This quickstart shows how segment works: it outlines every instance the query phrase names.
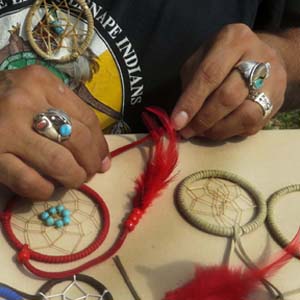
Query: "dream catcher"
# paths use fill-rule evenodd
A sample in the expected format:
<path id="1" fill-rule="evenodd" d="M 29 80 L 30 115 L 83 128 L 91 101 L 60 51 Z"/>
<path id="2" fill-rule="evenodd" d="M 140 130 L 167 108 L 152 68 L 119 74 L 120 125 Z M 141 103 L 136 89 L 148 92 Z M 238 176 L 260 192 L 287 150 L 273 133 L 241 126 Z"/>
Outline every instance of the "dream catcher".
<path id="1" fill-rule="evenodd" d="M 0 283 L 0 298 L 7 300 L 21 300 L 25 299 L 32 300 L 49 300 L 53 299 L 70 300 L 88 300 L 92 299 L 99 300 L 114 300 L 111 294 L 103 284 L 99 282 L 95 279 L 86 275 L 80 275 L 82 274 L 71 277 L 62 279 L 51 280 L 45 283 L 39 290 L 36 295 L 31 295 L 17 290 L 11 287 L 4 284 Z"/>
<path id="2" fill-rule="evenodd" d="M 70 191 L 61 199 L 50 205 L 63 206 L 72 212 L 72 221 L 70 225 L 57 228 L 45 226 L 39 219 L 40 214 L 48 210 L 47 203 L 34 205 L 30 216 L 24 217 L 21 212 L 25 204 L 15 199 L 9 202 L 5 210 L 0 216 L 5 234 L 12 245 L 18 252 L 18 261 L 34 274 L 46 278 L 64 278 L 81 272 L 112 257 L 124 243 L 129 233 L 133 231 L 149 206 L 171 180 L 171 174 L 176 165 L 178 157 L 176 134 L 166 114 L 158 109 L 148 108 L 148 111 L 154 113 L 159 119 L 164 127 L 160 127 L 147 113 L 142 114 L 151 134 L 136 142 L 111 152 L 112 157 L 121 153 L 147 140 L 152 140 L 154 144 L 146 169 L 136 180 L 135 193 L 132 202 L 132 209 L 121 226 L 121 231 L 111 248 L 99 256 L 73 269 L 59 272 L 44 271 L 34 266 L 30 261 L 36 261 L 53 264 L 61 264 L 79 260 L 95 251 L 104 241 L 109 229 L 109 212 L 101 196 L 84 184 L 78 191 Z M 68 250 L 61 242 L 66 238 L 70 241 Z M 91 238 L 92 242 L 86 241 L 85 236 Z M 23 237 L 23 241 L 18 237 L 16 232 Z M 35 237 L 37 233 L 41 236 L 40 240 Z M 103 227 L 99 231 L 99 223 Z"/>
<path id="3" fill-rule="evenodd" d="M 56 1 L 36 0 L 31 7 L 26 20 L 26 30 L 29 42 L 36 53 L 44 59 L 64 63 L 78 58 L 85 53 L 92 39 L 94 27 L 93 18 L 92 14 L 84 0 L 77 0 L 75 6 L 71 6 L 68 1 L 64 0 L 60 1 Z"/>
<path id="4" fill-rule="evenodd" d="M 190 223 L 201 230 L 211 234 L 232 238 L 235 251 L 247 267 L 244 271 L 242 268 L 232 269 L 227 264 L 217 267 L 197 268 L 194 279 L 179 289 L 166 293 L 165 300 L 206 300 L 210 299 L 219 300 L 244 300 L 262 282 L 274 299 L 283 299 L 281 292 L 265 278 L 270 276 L 292 257 L 293 253 L 299 249 L 299 233 L 293 242 L 288 245 L 285 251 L 280 254 L 269 264 L 263 267 L 259 268 L 252 262 L 242 245 L 240 236 L 255 230 L 264 223 L 267 213 L 266 204 L 261 194 L 257 191 L 244 179 L 231 173 L 217 170 L 209 170 L 193 174 L 182 181 L 178 187 L 176 195 L 177 207 L 184 218 Z"/>
<path id="5" fill-rule="evenodd" d="M 299 208 L 298 204 L 299 200 L 300 184 L 293 184 L 285 187 L 275 192 L 269 197 L 268 202 L 268 214 L 266 222 L 268 228 L 270 233 L 276 242 L 283 248 L 287 247 L 290 243 L 291 237 L 293 233 L 291 231 L 298 230 L 295 228 L 299 228 Z M 285 292 L 283 294 L 284 297 L 295 295 L 300 293 L 300 288 L 294 290 Z M 281 215 L 280 217 L 280 211 L 285 211 L 285 214 L 287 209 L 289 209 L 288 213 L 289 217 L 288 223 L 285 217 L 283 220 Z M 291 254 L 298 259 L 300 258 L 300 249 L 296 249 L 299 250 L 294 252 Z M 283 206 L 288 200 L 289 208 Z M 280 228 L 279 224 L 284 224 L 286 228 Z M 279 222 L 280 218 L 282 222 Z"/>

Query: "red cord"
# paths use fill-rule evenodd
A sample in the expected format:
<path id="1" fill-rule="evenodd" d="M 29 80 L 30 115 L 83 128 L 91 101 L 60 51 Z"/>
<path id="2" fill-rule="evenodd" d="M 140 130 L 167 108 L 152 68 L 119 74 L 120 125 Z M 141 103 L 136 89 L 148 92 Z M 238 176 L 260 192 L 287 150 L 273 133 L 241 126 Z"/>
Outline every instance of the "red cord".
<path id="1" fill-rule="evenodd" d="M 76 253 L 68 255 L 54 256 L 42 254 L 30 249 L 28 245 L 20 242 L 14 233 L 11 226 L 11 222 L 12 211 L 17 201 L 15 198 L 8 202 L 7 206 L 4 211 L 0 216 L 4 229 L 9 241 L 15 249 L 19 251 L 18 256 L 18 261 L 23 264 L 31 272 L 37 276 L 44 278 L 53 278 L 57 279 L 67 277 L 82 272 L 96 264 L 100 263 L 113 256 L 122 246 L 130 230 L 127 229 L 128 225 L 126 224 L 122 232 L 112 247 L 103 254 L 91 260 L 76 268 L 70 270 L 58 272 L 49 272 L 43 271 L 35 267 L 30 263 L 30 259 L 41 262 L 54 264 L 67 263 L 79 260 L 89 255 L 99 248 L 105 239 L 109 231 L 110 223 L 110 218 L 108 209 L 102 197 L 95 191 L 86 185 L 83 185 L 78 189 L 95 201 L 99 206 L 102 212 L 103 222 L 103 226 L 96 239 L 86 248 Z M 111 152 L 111 156 L 114 157 L 130 149 L 151 139 L 151 135 L 147 135 L 139 140 L 119 148 Z"/>
<path id="2" fill-rule="evenodd" d="M 30 249 L 28 244 L 23 244 L 18 240 L 13 231 L 11 225 L 11 218 L 12 210 L 16 202 L 16 198 L 9 202 L 4 212 L 0 214 L 0 221 L 2 221 L 3 227 L 9 240 L 13 247 L 19 251 L 18 256 L 18 260 L 30 271 L 37 276 L 45 278 L 53 278 L 57 279 L 72 276 L 106 260 L 114 255 L 121 247 L 125 241 L 129 232 L 133 231 L 144 213 L 147 207 L 163 187 L 167 185 L 170 180 L 168 178 L 175 166 L 178 156 L 177 149 L 175 144 L 176 134 L 167 116 L 163 111 L 153 108 L 147 109 L 158 116 L 161 120 L 165 128 L 170 140 L 167 150 L 163 153 L 163 145 L 161 139 L 164 134 L 164 130 L 157 127 L 147 116 L 148 125 L 149 123 L 150 134 L 130 144 L 119 148 L 111 152 L 111 157 L 114 157 L 134 147 L 152 139 L 160 150 L 155 152 L 154 157 L 154 162 L 148 162 L 146 173 L 141 176 L 137 182 L 136 191 L 142 199 L 144 194 L 153 199 L 147 199 L 145 203 L 139 207 L 134 204 L 131 212 L 123 224 L 123 229 L 113 245 L 103 254 L 73 269 L 59 272 L 49 272 L 43 271 L 35 267 L 30 263 L 30 259 L 46 263 L 51 263 L 55 264 L 72 262 L 83 258 L 94 252 L 103 242 L 108 234 L 110 223 L 109 211 L 101 196 L 96 192 L 86 185 L 82 185 L 79 190 L 86 194 L 98 204 L 103 214 L 103 227 L 96 238 L 90 246 L 76 253 L 62 256 L 52 256 L 39 253 Z M 149 168 L 153 171 L 155 164 L 159 167 L 157 163 L 158 159 L 162 159 L 160 167 L 156 172 L 164 174 L 161 178 L 162 182 L 151 190 L 149 185 L 152 181 L 143 182 L 147 175 L 153 178 L 154 173 L 150 176 L 147 172 Z M 169 154 L 175 154 L 165 173 L 165 161 L 168 161 Z"/>

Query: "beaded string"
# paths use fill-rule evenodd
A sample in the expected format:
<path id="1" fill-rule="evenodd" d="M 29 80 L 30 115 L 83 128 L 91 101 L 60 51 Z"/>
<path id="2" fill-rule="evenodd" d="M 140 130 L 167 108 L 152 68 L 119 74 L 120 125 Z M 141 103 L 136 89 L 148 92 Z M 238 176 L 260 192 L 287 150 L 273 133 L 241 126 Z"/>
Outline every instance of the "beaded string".
<path id="1" fill-rule="evenodd" d="M 37 261 L 54 264 L 66 263 L 81 259 L 87 256 L 96 250 L 103 242 L 108 234 L 109 226 L 109 211 L 102 198 L 98 193 L 86 185 L 82 185 L 79 190 L 86 194 L 100 206 L 103 217 L 103 227 L 98 236 L 87 248 L 73 254 L 60 256 L 55 256 L 45 255 L 32 250 L 28 244 L 22 244 L 17 238 L 12 230 L 11 223 L 12 210 L 16 203 L 15 199 L 9 202 L 4 212 L 0 216 L 4 230 L 10 242 L 14 248 L 18 250 L 18 261 L 26 267 L 31 272 L 39 277 L 56 279 L 68 277 L 81 272 L 112 257 L 121 247 L 125 241 L 129 233 L 133 231 L 148 207 L 152 203 L 153 199 L 159 196 L 161 190 L 167 186 L 171 179 L 170 175 L 174 169 L 178 158 L 177 143 L 176 145 L 177 138 L 176 133 L 171 124 L 166 114 L 161 110 L 154 108 L 148 108 L 147 110 L 155 114 L 161 121 L 163 128 L 159 127 L 148 115 L 143 115 L 150 132 L 149 135 L 133 143 L 117 149 L 111 153 L 112 157 L 120 154 L 150 139 L 154 142 L 155 146 L 151 153 L 150 158 L 145 171 L 136 181 L 136 194 L 133 200 L 133 208 L 126 219 L 118 236 L 111 248 L 99 256 L 73 269 L 59 272 L 48 272 L 37 268 L 31 264 L 30 259 Z"/>

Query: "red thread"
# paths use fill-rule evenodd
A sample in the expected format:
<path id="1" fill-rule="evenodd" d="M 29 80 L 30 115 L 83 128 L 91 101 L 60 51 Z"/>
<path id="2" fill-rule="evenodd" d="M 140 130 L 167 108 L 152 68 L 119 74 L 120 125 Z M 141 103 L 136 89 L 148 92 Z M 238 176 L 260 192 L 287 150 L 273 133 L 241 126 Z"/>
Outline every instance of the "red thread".
<path id="1" fill-rule="evenodd" d="M 82 185 L 79 190 L 86 194 L 98 204 L 103 214 L 103 227 L 98 236 L 88 247 L 76 253 L 62 256 L 55 256 L 45 255 L 32 250 L 27 245 L 23 245 L 17 238 L 12 230 L 10 222 L 11 216 L 11 212 L 16 202 L 16 198 L 9 201 L 4 213 L 0 219 L 1 220 L 7 236 L 13 247 L 20 251 L 18 255 L 18 260 L 30 271 L 37 276 L 45 278 L 53 278 L 57 279 L 67 277 L 81 272 L 112 257 L 121 247 L 125 241 L 129 232 L 133 231 L 148 207 L 156 197 L 160 195 L 161 190 L 165 188 L 172 178 L 170 176 L 176 165 L 178 156 L 176 133 L 166 113 L 156 107 L 146 109 L 156 115 L 160 120 L 163 126 L 161 129 L 147 114 L 142 115 L 149 130 L 150 134 L 137 141 L 110 152 L 112 157 L 120 154 L 130 149 L 151 139 L 154 143 L 155 147 L 144 173 L 140 175 L 136 182 L 136 194 L 133 200 L 133 209 L 124 223 L 119 236 L 111 248 L 101 255 L 89 261 L 74 269 L 58 272 L 49 272 L 43 271 L 35 267 L 30 263 L 30 259 L 41 262 L 58 264 L 59 263 L 66 263 L 81 259 L 87 256 L 96 250 L 104 241 L 108 233 L 110 221 L 109 212 L 107 207 L 101 196 L 96 192 L 86 185 Z M 165 134 L 168 142 L 165 146 Z"/>

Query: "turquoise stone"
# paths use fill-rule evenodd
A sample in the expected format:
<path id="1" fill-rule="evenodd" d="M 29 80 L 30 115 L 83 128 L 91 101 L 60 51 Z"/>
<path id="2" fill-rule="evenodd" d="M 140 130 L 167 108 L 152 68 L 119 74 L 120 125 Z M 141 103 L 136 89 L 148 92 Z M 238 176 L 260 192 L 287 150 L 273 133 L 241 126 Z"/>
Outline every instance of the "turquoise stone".
<path id="1" fill-rule="evenodd" d="M 63 220 L 60 219 L 55 221 L 55 226 L 56 228 L 60 228 L 64 227 L 64 223 Z"/>
<path id="2" fill-rule="evenodd" d="M 64 217 L 63 220 L 64 225 L 69 225 L 71 221 L 70 217 L 68 216 L 66 217 Z"/>
<path id="3" fill-rule="evenodd" d="M 254 81 L 254 85 L 255 89 L 261 89 L 259 88 L 263 87 L 264 79 L 262 78 L 260 78 Z"/>
<path id="4" fill-rule="evenodd" d="M 56 208 L 57 211 L 60 215 L 64 210 L 65 209 L 63 205 L 57 205 Z"/>
<path id="5" fill-rule="evenodd" d="M 55 222 L 53 218 L 52 217 L 48 217 L 45 221 L 45 224 L 48 226 L 53 226 Z"/>
<path id="6" fill-rule="evenodd" d="M 70 217 L 71 213 L 70 210 L 66 209 L 64 209 L 61 214 L 62 217 Z"/>
<path id="7" fill-rule="evenodd" d="M 46 211 L 44 211 L 44 212 L 40 214 L 40 219 L 44 221 L 48 219 L 49 215 L 50 214 Z"/>
<path id="8" fill-rule="evenodd" d="M 70 136 L 72 132 L 72 128 L 71 125 L 67 124 L 62 125 L 59 129 L 59 133 L 61 134 L 61 136 L 65 137 Z"/>
<path id="9" fill-rule="evenodd" d="M 57 214 L 57 211 L 55 207 L 50 207 L 48 210 L 48 211 L 50 215 L 54 215 Z"/>

